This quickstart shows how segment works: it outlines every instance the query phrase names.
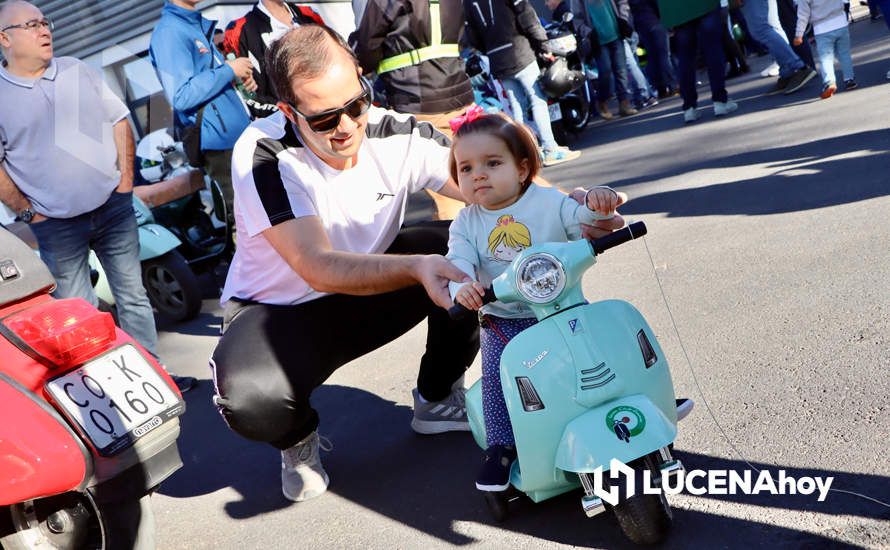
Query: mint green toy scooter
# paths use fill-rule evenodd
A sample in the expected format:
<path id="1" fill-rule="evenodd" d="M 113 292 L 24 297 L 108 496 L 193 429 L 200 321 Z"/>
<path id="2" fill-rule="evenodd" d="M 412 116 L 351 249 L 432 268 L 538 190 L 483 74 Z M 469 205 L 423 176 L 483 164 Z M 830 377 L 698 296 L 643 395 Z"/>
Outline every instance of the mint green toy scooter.
<path id="1" fill-rule="evenodd" d="M 677 412 L 672 381 L 665 357 L 653 333 L 641 314 L 628 302 L 612 300 L 588 304 L 581 292 L 581 277 L 603 251 L 646 234 L 646 226 L 640 221 L 598 240 L 540 244 L 523 251 L 489 289 L 484 301 L 523 302 L 531 308 L 539 322 L 513 338 L 502 353 L 501 382 L 514 433 L 518 458 L 512 465 L 510 484 L 536 503 L 583 486 L 582 508 L 589 518 L 611 508 L 626 536 L 635 543 L 652 544 L 665 538 L 673 517 L 664 494 L 644 494 L 640 486 L 648 469 L 652 487 L 658 487 L 666 476 L 676 475 L 684 468 L 670 453 L 677 431 Z M 468 389 L 465 402 L 474 439 L 483 449 L 487 446 L 481 399 L 480 381 Z M 511 491 L 484 493 L 496 521 L 506 519 Z M 595 470 L 608 471 L 614 458 L 633 469 L 634 486 L 611 479 L 611 475 L 596 476 Z M 469 311 L 458 305 L 451 309 L 452 316 L 464 315 Z"/>

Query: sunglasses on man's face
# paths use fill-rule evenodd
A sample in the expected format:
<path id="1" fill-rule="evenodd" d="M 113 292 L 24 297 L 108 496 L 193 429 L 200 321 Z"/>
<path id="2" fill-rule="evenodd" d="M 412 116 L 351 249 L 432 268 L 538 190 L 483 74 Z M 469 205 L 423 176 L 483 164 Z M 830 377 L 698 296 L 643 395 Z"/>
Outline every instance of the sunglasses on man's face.
<path id="1" fill-rule="evenodd" d="M 342 115 L 345 114 L 354 120 L 360 117 L 368 111 L 372 103 L 373 97 L 371 88 L 362 77 L 360 80 L 363 91 L 361 95 L 353 99 L 341 108 L 330 110 L 314 115 L 306 115 L 302 113 L 294 106 L 290 105 L 291 109 L 298 115 L 305 120 L 310 129 L 317 133 L 327 133 L 332 131 L 339 125 Z"/>

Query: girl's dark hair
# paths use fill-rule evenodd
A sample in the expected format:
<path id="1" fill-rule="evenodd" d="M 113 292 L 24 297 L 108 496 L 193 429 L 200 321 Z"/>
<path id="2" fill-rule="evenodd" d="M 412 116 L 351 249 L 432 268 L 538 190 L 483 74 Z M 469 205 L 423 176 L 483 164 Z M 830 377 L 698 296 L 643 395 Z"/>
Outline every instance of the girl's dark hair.
<path id="1" fill-rule="evenodd" d="M 294 28 L 272 44 L 266 55 L 266 65 L 277 99 L 294 106 L 298 105 L 298 98 L 294 97 L 292 83 L 299 80 L 316 78 L 325 72 L 330 66 L 337 48 L 343 50 L 358 68 L 359 63 L 353 51 L 337 32 L 326 26 L 307 24 Z"/>
<path id="2" fill-rule="evenodd" d="M 503 113 L 482 115 L 461 125 L 453 135 L 453 143 L 451 152 L 449 156 L 449 170 L 452 179 L 457 183 L 458 179 L 457 163 L 454 154 L 454 145 L 461 137 L 472 134 L 487 134 L 498 138 L 505 144 L 517 163 L 525 159 L 527 160 L 529 173 L 520 186 L 523 192 L 540 172 L 542 166 L 535 137 L 530 130 L 523 125 L 518 124 Z"/>

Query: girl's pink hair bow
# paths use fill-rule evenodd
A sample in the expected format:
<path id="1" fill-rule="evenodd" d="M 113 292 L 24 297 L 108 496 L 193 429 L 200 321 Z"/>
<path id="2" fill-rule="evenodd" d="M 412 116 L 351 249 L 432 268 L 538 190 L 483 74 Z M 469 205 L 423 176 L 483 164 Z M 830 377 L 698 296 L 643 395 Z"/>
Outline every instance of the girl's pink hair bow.
<path id="1" fill-rule="evenodd" d="M 456 133 L 461 126 L 466 123 L 479 118 L 486 113 L 479 105 L 475 104 L 468 108 L 463 115 L 460 115 L 449 120 L 449 124 L 453 134 Z"/>

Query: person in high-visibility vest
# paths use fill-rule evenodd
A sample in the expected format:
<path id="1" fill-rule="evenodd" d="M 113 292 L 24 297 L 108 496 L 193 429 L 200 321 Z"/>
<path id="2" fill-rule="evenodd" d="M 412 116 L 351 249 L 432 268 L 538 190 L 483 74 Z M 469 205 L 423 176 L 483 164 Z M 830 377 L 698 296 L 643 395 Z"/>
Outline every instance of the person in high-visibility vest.
<path id="1" fill-rule="evenodd" d="M 395 111 L 413 114 L 419 121 L 428 121 L 437 129 L 450 137 L 449 120 L 463 113 L 474 101 L 473 91 L 459 52 L 458 40 L 463 24 L 460 0 L 367 0 L 357 29 L 350 37 L 349 42 L 356 54 L 365 74 L 376 73 L 384 85 L 388 106 Z M 433 193 L 440 219 L 452 219 L 464 204 Z"/>

